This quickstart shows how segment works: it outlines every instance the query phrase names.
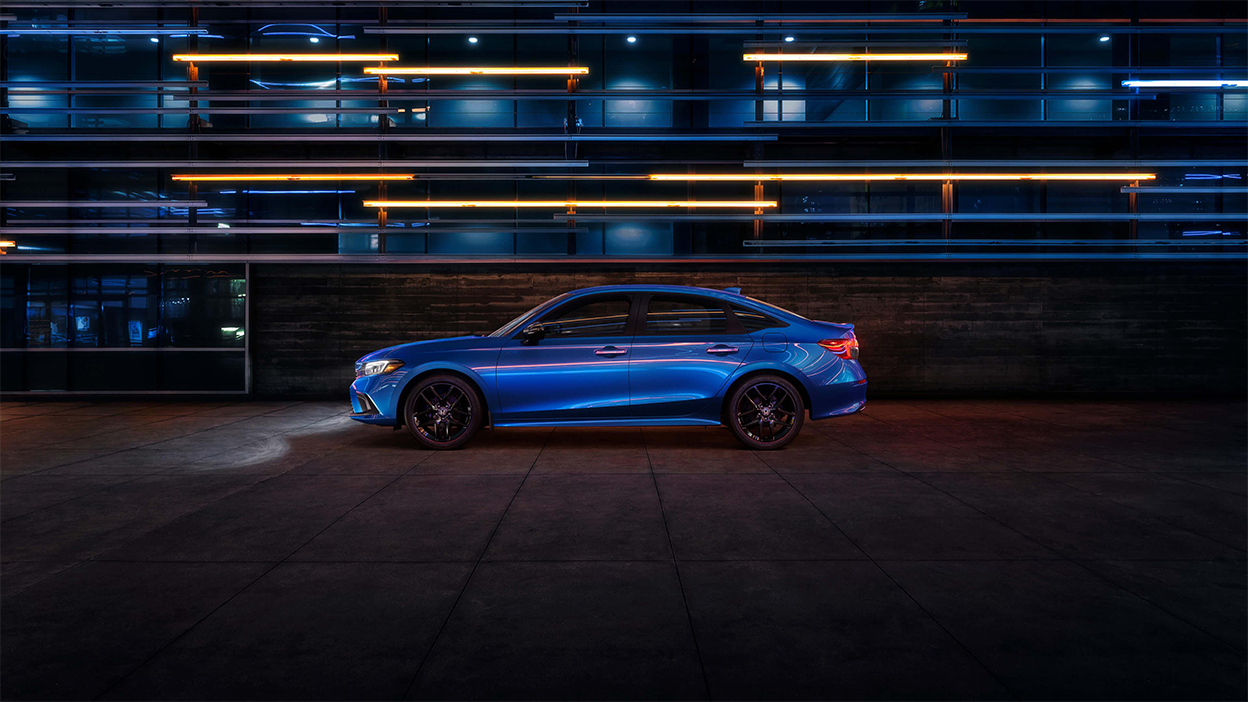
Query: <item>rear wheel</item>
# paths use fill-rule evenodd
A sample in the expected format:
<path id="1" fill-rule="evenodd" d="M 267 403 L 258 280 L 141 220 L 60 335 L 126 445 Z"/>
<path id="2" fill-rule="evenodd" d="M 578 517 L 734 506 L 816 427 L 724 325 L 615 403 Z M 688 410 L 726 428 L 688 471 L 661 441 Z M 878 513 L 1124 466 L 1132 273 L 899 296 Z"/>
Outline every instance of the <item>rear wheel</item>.
<path id="1" fill-rule="evenodd" d="M 408 429 L 419 442 L 429 448 L 443 450 L 460 448 L 469 441 L 483 423 L 483 403 L 473 385 L 456 375 L 435 375 L 419 380 L 407 397 L 404 410 L 405 423 Z"/>
<path id="2" fill-rule="evenodd" d="M 805 409 L 801 394 L 789 381 L 782 377 L 770 375 L 761 375 L 750 378 L 735 391 L 729 400 L 726 418 L 729 428 L 737 439 L 751 449 L 760 450 L 778 449 L 788 444 L 798 435 L 804 421 Z"/>

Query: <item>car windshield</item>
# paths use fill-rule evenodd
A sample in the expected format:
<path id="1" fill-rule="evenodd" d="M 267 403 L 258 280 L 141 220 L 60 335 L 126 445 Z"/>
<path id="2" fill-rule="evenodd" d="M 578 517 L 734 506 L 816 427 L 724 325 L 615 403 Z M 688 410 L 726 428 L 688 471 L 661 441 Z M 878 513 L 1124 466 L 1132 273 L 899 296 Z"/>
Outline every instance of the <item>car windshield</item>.
<path id="1" fill-rule="evenodd" d="M 545 309 L 553 304 L 566 298 L 568 294 L 565 293 L 539 304 L 518 316 L 492 333 L 488 335 L 491 339 L 506 336 L 512 333 L 526 320 L 537 315 L 540 311 Z"/>

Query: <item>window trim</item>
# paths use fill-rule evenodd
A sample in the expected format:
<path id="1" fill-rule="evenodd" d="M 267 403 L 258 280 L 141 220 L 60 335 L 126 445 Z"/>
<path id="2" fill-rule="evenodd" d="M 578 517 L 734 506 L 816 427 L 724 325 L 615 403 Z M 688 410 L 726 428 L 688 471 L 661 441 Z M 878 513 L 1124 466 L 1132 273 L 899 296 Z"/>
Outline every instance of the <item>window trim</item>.
<path id="1" fill-rule="evenodd" d="M 705 332 L 701 336 L 716 336 L 741 335 L 746 333 L 740 322 L 732 313 L 728 301 L 717 298 L 698 294 L 657 292 L 658 293 L 648 293 L 642 298 L 637 317 L 637 336 L 656 337 L 696 336 L 699 334 L 675 334 L 647 333 L 645 329 L 645 320 L 648 314 L 650 301 L 655 297 L 694 301 L 710 308 L 716 305 L 725 313 L 726 329 L 722 332 Z"/>

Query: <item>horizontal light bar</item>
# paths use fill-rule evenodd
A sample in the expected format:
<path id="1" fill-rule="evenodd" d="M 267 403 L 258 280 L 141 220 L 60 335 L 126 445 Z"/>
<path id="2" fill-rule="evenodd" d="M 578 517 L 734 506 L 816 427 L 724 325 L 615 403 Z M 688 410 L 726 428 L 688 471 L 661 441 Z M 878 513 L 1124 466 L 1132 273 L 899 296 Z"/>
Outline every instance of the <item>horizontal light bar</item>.
<path id="1" fill-rule="evenodd" d="M 1149 173 L 1013 173 L 991 174 L 980 173 L 958 174 L 844 174 L 813 173 L 809 174 L 651 174 L 647 178 L 658 181 L 777 181 L 849 181 L 853 182 L 868 181 L 939 181 L 958 180 L 991 181 L 1052 180 L 1061 181 L 1130 181 L 1155 179 L 1155 174 Z"/>
<path id="2" fill-rule="evenodd" d="M 742 56 L 744 61 L 818 62 L 895 61 L 953 61 L 966 60 L 969 55 L 965 53 L 895 53 L 891 54 L 881 53 L 876 54 L 856 53 L 794 54 L 775 54 L 747 53 Z"/>
<path id="3" fill-rule="evenodd" d="M 364 73 L 372 75 L 586 75 L 590 70 L 586 67 L 365 67 Z"/>
<path id="4" fill-rule="evenodd" d="M 588 201 L 519 201 L 485 200 L 478 201 L 462 200 L 447 200 L 433 201 L 412 200 L 378 201 L 368 200 L 363 203 L 365 207 L 426 208 L 453 208 L 457 207 L 470 208 L 557 208 L 594 207 L 647 208 L 651 207 L 674 208 L 682 207 L 756 208 L 775 207 L 777 203 L 773 201 L 715 201 L 711 200 L 699 201 L 660 201 L 638 200 Z"/>
<path id="5" fill-rule="evenodd" d="M 212 175 L 182 174 L 170 176 L 173 181 L 194 182 L 228 182 L 251 181 L 255 182 L 270 181 L 375 181 L 410 180 L 414 179 L 414 174 L 404 174 L 232 174 Z"/>
<path id="6" fill-rule="evenodd" d="M 1248 88 L 1248 80 L 1216 79 L 1209 80 L 1122 80 L 1121 85 L 1125 87 L 1140 88 Z"/>
<path id="7" fill-rule="evenodd" d="M 172 57 L 175 62 L 194 62 L 198 63 L 211 62 L 366 62 L 397 61 L 399 57 L 395 54 L 333 54 L 324 53 L 320 54 L 176 54 Z"/>

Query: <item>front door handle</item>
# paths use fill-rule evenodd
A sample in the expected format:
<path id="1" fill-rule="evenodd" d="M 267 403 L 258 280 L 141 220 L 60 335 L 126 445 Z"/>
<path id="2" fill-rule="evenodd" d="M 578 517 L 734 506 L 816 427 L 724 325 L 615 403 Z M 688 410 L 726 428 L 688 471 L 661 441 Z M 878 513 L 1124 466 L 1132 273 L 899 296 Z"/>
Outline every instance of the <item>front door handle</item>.
<path id="1" fill-rule="evenodd" d="M 627 353 L 627 350 L 611 346 L 607 346 L 597 350 L 594 353 L 599 356 L 612 357 Z"/>
<path id="2" fill-rule="evenodd" d="M 708 354 L 728 354 L 737 352 L 738 348 L 720 344 L 715 346 L 711 347 L 706 350 Z"/>

